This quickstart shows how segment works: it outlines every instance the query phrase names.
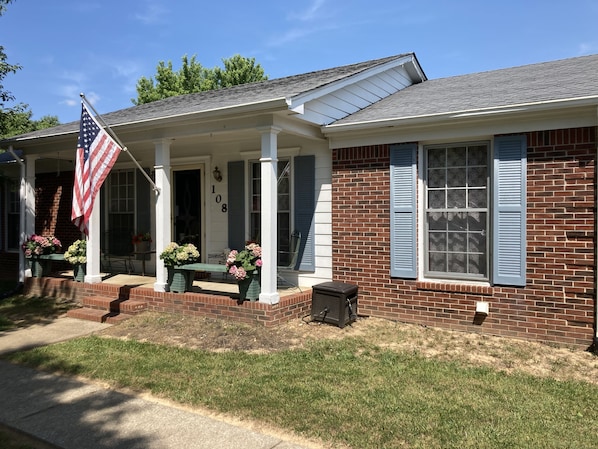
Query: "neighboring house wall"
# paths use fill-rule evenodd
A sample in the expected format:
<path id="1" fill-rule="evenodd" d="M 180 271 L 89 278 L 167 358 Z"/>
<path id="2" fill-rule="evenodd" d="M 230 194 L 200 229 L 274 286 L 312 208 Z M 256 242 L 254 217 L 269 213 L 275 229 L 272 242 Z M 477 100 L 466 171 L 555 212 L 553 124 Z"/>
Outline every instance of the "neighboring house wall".
<path id="1" fill-rule="evenodd" d="M 540 341 L 589 346 L 593 336 L 595 284 L 595 234 L 596 178 L 595 167 L 597 146 L 596 127 L 523 133 L 527 141 L 526 287 L 513 287 L 476 283 L 390 278 L 390 144 L 333 150 L 332 204 L 333 280 L 357 284 L 359 288 L 359 313 L 407 322 L 432 325 L 459 330 L 473 330 Z M 491 311 L 484 321 L 475 316 L 476 301 L 489 301 Z"/>

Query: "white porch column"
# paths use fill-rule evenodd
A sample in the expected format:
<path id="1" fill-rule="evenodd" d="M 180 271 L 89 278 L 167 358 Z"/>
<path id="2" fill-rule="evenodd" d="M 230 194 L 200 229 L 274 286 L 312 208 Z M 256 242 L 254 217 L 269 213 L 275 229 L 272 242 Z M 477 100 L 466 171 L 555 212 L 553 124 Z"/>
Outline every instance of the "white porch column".
<path id="1" fill-rule="evenodd" d="M 100 255 L 101 251 L 100 236 L 101 230 L 100 219 L 101 197 L 101 190 L 96 196 L 88 224 L 88 230 L 89 234 L 87 238 L 87 253 L 86 274 L 84 280 L 88 283 L 99 283 L 102 281 L 101 270 L 101 264 Z"/>
<path id="2" fill-rule="evenodd" d="M 277 136 L 281 129 L 274 127 L 262 128 L 261 145 L 261 201 L 261 235 L 262 257 L 263 264 L 261 272 L 261 291 L 258 301 L 270 304 L 277 304 L 280 299 L 277 289 L 277 234 L 277 202 Z"/>
<path id="3" fill-rule="evenodd" d="M 25 156 L 26 166 L 25 193 L 25 233 L 27 237 L 35 234 L 35 217 L 36 213 L 35 200 L 35 166 L 37 157 L 28 155 L 29 156 Z"/>
<path id="4" fill-rule="evenodd" d="M 12 146 L 10 146 L 9 151 L 20 165 L 19 184 L 19 235 L 19 249 L 26 239 L 25 225 L 26 209 L 26 167 L 25 163 L 21 161 L 20 157 L 14 153 Z M 19 282 L 23 283 L 25 279 L 25 274 L 26 265 L 23 251 L 19 250 Z"/>
<path id="5" fill-rule="evenodd" d="M 25 167 L 23 172 L 23 166 L 20 172 L 24 175 L 21 181 L 21 212 L 20 237 L 22 243 L 29 237 L 35 233 L 35 216 L 36 212 L 35 201 L 35 174 L 36 156 L 27 155 L 25 158 Z M 31 277 L 31 270 L 26 265 L 22 250 L 20 252 L 20 273 L 19 278 L 27 276 Z"/>
<path id="6" fill-rule="evenodd" d="M 170 154 L 170 140 L 160 140 L 155 143 L 155 180 L 156 186 L 161 190 L 155 199 L 156 235 L 156 281 L 154 285 L 154 290 L 162 292 L 166 291 L 167 279 L 167 275 L 163 260 L 159 259 L 159 255 L 170 241 L 172 233 L 171 224 L 171 177 Z"/>

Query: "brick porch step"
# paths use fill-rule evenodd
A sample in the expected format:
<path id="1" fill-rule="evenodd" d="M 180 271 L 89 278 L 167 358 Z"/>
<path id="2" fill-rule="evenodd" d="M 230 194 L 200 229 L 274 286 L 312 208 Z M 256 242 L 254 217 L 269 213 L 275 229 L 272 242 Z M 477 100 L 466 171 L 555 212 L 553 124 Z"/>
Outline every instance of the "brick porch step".
<path id="1" fill-rule="evenodd" d="M 67 312 L 68 317 L 103 323 L 116 324 L 127 319 L 132 317 L 134 315 L 128 314 L 122 314 L 124 313 L 117 314 L 103 310 L 84 307 L 82 308 L 72 309 Z"/>
<path id="2" fill-rule="evenodd" d="M 147 309 L 147 302 L 139 300 L 126 300 L 116 299 L 112 297 L 90 296 L 82 299 L 81 301 L 84 307 L 68 311 L 67 316 L 75 318 L 98 322 L 117 323 L 129 318 Z"/>

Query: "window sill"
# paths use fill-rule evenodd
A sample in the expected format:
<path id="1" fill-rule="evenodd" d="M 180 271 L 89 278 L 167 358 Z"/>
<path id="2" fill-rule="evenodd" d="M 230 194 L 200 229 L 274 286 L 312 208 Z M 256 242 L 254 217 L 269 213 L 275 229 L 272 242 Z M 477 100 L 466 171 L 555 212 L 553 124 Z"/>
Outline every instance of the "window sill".
<path id="1" fill-rule="evenodd" d="M 416 281 L 416 289 L 422 290 L 448 292 L 465 293 L 483 295 L 491 296 L 493 293 L 493 287 L 487 284 L 460 283 L 437 281 Z"/>

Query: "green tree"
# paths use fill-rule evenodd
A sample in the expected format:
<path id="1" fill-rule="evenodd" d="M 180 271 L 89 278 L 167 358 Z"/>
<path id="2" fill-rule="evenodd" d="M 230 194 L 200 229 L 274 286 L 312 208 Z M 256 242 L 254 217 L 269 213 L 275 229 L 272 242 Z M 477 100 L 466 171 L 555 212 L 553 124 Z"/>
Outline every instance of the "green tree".
<path id="1" fill-rule="evenodd" d="M 17 64 L 9 64 L 7 60 L 7 56 L 4 50 L 4 47 L 0 45 L 0 134 L 3 120 L 4 122 L 6 115 L 11 111 L 5 107 L 5 103 L 14 100 L 14 96 L 8 91 L 4 89 L 3 81 L 6 76 L 11 73 L 15 73 L 22 67 Z M 12 0 L 0 0 L 0 17 L 6 11 L 6 5 L 12 2 Z"/>
<path id="2" fill-rule="evenodd" d="M 32 120 L 32 112 L 27 105 L 19 104 L 12 108 L 4 116 L 2 120 L 0 120 L 0 138 L 5 138 L 59 125 L 60 122 L 57 116 L 47 115 L 38 120 Z"/>
<path id="3" fill-rule="evenodd" d="M 237 55 L 227 59 L 222 59 L 224 68 L 216 67 L 212 69 L 205 68 L 196 59 L 195 55 L 189 59 L 186 54 L 182 59 L 182 66 L 178 71 L 174 72 L 172 62 L 167 63 L 160 61 L 157 67 L 155 78 L 142 77 L 138 80 L 136 88 L 138 95 L 137 99 L 132 99 L 133 104 L 139 105 L 169 97 L 185 94 L 219 89 L 236 85 L 259 81 L 268 79 L 259 63 L 255 63 L 255 58 L 248 58 Z"/>
<path id="4" fill-rule="evenodd" d="M 265 80 L 267 79 L 261 66 L 255 63 L 255 58 L 246 58 L 239 55 L 236 55 L 227 59 L 223 59 L 224 69 L 217 67 L 214 70 L 218 89 L 243 84 Z"/>
<path id="5" fill-rule="evenodd" d="M 15 73 L 21 69 L 21 65 L 8 63 L 6 54 L 3 46 L 0 46 L 0 138 L 4 138 L 19 134 L 46 128 L 60 124 L 57 116 L 45 116 L 36 121 L 31 120 L 32 114 L 27 104 L 19 103 L 11 107 L 6 106 L 6 103 L 14 101 L 15 97 L 8 91 L 4 89 L 3 80 L 8 74 Z M 0 17 L 6 10 L 6 6 L 13 0 L 0 0 Z"/>

